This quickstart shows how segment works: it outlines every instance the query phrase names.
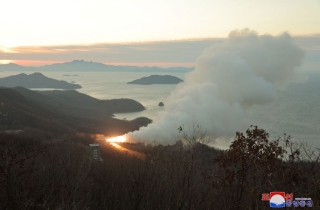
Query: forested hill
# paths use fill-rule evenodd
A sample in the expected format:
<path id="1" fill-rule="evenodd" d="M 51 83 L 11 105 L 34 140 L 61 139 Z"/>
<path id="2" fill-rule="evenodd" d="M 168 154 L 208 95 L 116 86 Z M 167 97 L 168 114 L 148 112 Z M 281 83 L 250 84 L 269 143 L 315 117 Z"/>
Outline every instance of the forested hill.
<path id="1" fill-rule="evenodd" d="M 112 118 L 112 114 L 118 112 L 127 112 L 144 110 L 143 105 L 136 101 L 128 99 L 99 100 L 73 90 L 67 91 L 32 91 L 28 89 L 20 87 L 14 88 L 0 88 L 0 130 L 12 130 L 30 128 L 34 128 L 49 132 L 65 133 L 76 132 L 114 134 L 122 134 L 139 128 L 139 126 L 133 122 L 125 121 Z"/>
<path id="2" fill-rule="evenodd" d="M 134 100 L 130 99 L 120 99 L 100 100 L 74 90 L 68 90 L 62 91 L 58 90 L 48 91 L 32 91 L 28 89 L 20 87 L 16 87 L 15 89 L 24 96 L 40 102 L 51 106 L 55 106 L 63 111 L 74 112 L 80 115 L 83 110 L 91 116 L 95 116 L 99 117 L 101 115 L 107 115 L 111 116 L 115 113 L 120 113 L 141 111 L 146 108 L 140 103 Z M 80 113 L 77 112 L 80 111 Z"/>

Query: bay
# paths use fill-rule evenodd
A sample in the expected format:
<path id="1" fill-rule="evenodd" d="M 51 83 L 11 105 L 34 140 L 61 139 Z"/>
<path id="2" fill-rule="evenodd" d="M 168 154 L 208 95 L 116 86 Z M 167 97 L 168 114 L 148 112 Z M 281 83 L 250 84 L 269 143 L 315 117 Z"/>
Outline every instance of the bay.
<path id="1" fill-rule="evenodd" d="M 249 122 L 253 125 L 257 125 L 270 133 L 272 137 L 281 136 L 285 133 L 292 136 L 294 140 L 300 140 L 313 145 L 318 148 L 320 144 L 320 87 L 320 74 L 314 73 L 308 75 L 309 79 L 304 83 L 293 83 L 283 90 L 278 90 L 278 99 L 270 103 L 264 105 L 254 106 L 247 111 Z M 158 106 L 159 102 L 167 103 L 167 98 L 177 85 L 141 85 L 125 84 L 128 82 L 145 76 L 149 76 L 155 73 L 137 72 L 43 72 L 44 75 L 48 77 L 69 82 L 75 82 L 83 87 L 77 90 L 78 91 L 99 99 L 130 98 L 138 101 L 148 108 L 141 112 L 115 114 L 115 118 L 130 120 L 142 116 L 154 119 L 157 114 L 165 108 Z M 17 74 L 22 72 L 0 72 L 0 77 Z M 175 76 L 183 80 L 186 73 L 170 73 L 170 75 Z M 159 75 L 165 75 L 169 73 L 156 73 Z M 79 76 L 62 76 L 67 74 Z"/>

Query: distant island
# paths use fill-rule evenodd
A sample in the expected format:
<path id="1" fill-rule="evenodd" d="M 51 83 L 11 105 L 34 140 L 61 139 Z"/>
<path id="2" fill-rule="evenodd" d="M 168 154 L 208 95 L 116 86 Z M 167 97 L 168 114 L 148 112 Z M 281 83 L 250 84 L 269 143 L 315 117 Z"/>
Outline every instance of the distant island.
<path id="1" fill-rule="evenodd" d="M 17 75 L 9 76 L 4 78 L 0 78 L 0 86 L 9 87 L 16 87 L 18 86 L 28 88 L 42 88 L 63 89 L 77 89 L 81 88 L 81 86 L 77 84 L 72 84 L 65 81 L 61 81 L 50 78 L 47 77 L 40 73 L 35 73 L 28 75 L 23 73 Z"/>
<path id="2" fill-rule="evenodd" d="M 152 66 L 142 66 L 144 67 L 137 66 L 133 66 L 107 65 L 102 63 L 89 61 L 79 60 L 74 60 L 70 62 L 60 63 L 56 63 L 48 65 L 40 66 L 36 67 L 32 66 L 23 66 L 16 64 L 12 63 L 6 64 L 0 64 L 0 71 L 22 71 L 20 72 L 33 71 L 41 72 L 50 71 L 56 71 L 67 72 L 69 73 L 63 76 L 79 76 L 70 72 L 179 72 L 183 73 L 192 71 L 194 67 L 172 67 L 164 68 Z"/>
<path id="3" fill-rule="evenodd" d="M 139 79 L 126 83 L 129 84 L 137 84 L 144 85 L 161 84 L 177 84 L 181 82 L 183 82 L 184 81 L 174 76 L 168 75 L 152 75 L 148 77 L 143 77 Z"/>

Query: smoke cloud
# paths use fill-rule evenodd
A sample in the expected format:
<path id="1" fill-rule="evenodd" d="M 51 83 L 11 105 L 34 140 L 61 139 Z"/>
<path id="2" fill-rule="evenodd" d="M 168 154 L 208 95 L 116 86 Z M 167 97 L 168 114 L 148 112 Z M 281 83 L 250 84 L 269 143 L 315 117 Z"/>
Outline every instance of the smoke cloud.
<path id="1" fill-rule="evenodd" d="M 297 72 L 297 68 L 301 65 L 304 55 L 303 51 L 296 46 L 289 34 L 285 33 L 278 36 L 265 35 L 259 36 L 256 32 L 245 29 L 230 32 L 228 39 L 223 42 L 215 44 L 205 50 L 197 60 L 195 70 L 187 74 L 184 83 L 179 84 L 169 97 L 163 112 L 159 113 L 158 118 L 154 120 L 154 123 L 135 132 L 126 134 L 131 141 L 151 142 L 155 141 L 164 144 L 170 144 L 175 142 L 175 136 L 179 136 L 177 128 L 182 125 L 186 128 L 190 127 L 194 121 L 210 134 L 215 145 L 224 140 L 234 137 L 236 131 L 242 131 L 250 125 L 246 116 L 246 110 L 255 105 L 264 104 L 272 101 L 276 99 L 276 89 L 283 88 L 290 82 L 301 80 L 301 75 Z"/>

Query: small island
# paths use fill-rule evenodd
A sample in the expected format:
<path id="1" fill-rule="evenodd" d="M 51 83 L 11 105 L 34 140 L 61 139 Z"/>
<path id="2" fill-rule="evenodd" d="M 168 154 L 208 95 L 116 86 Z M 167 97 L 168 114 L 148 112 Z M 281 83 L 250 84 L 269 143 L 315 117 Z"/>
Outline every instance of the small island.
<path id="1" fill-rule="evenodd" d="M 0 78 L 0 86 L 9 87 L 16 87 L 18 86 L 28 88 L 42 88 L 63 89 L 77 89 L 81 88 L 81 86 L 77 84 L 72 84 L 65 81 L 56 80 L 51 78 L 49 78 L 40 73 L 35 73 L 28 75 L 23 73 L 17 75 L 9 76 L 4 78 Z"/>
<path id="2" fill-rule="evenodd" d="M 157 105 L 161 107 L 165 105 L 163 104 L 165 103 L 161 102 Z"/>
<path id="3" fill-rule="evenodd" d="M 129 84 L 135 84 L 144 85 L 161 84 L 177 84 L 181 82 L 183 82 L 184 81 L 174 76 L 168 75 L 152 75 L 148 77 L 143 77 L 139 79 L 126 83 Z"/>

